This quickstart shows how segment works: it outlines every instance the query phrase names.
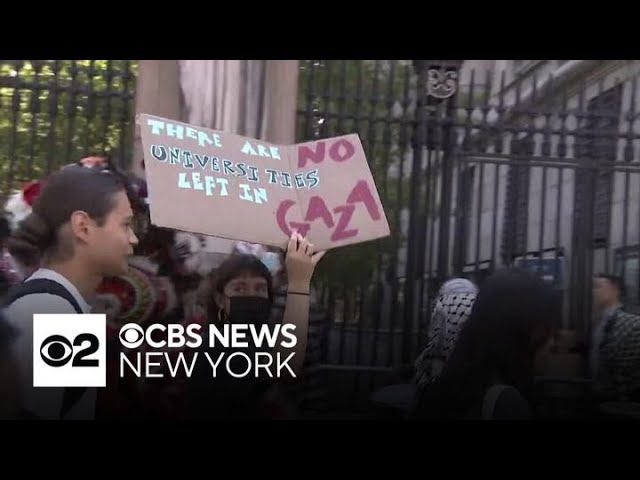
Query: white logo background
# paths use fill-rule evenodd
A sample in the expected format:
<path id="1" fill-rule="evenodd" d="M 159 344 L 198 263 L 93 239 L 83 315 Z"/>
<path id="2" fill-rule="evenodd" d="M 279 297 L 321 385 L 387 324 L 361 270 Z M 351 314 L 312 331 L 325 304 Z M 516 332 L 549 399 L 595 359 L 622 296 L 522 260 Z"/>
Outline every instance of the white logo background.
<path id="1" fill-rule="evenodd" d="M 106 314 L 35 314 L 34 318 L 33 333 L 33 373 L 34 387 L 106 387 Z M 64 337 L 67 342 L 48 338 L 54 335 Z M 43 356 L 51 363 L 63 365 L 55 366 L 48 365 Z M 97 366 L 87 365 L 97 363 Z"/>

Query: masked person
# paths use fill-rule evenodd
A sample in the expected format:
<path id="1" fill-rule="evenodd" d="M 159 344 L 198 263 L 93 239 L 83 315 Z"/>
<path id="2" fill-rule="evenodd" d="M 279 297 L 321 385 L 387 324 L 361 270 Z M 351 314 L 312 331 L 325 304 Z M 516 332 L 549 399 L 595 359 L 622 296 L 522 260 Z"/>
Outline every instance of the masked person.
<path id="1" fill-rule="evenodd" d="M 285 262 L 288 278 L 288 289 L 282 325 L 293 324 L 296 341 L 292 348 L 279 349 L 280 344 L 289 342 L 281 334 L 273 349 L 265 343 L 259 345 L 254 342 L 249 331 L 244 339 L 247 343 L 247 348 L 236 349 L 232 346 L 222 347 L 216 338 L 212 347 L 209 335 L 204 335 L 202 347 L 187 386 L 186 413 L 188 417 L 228 419 L 255 418 L 281 418 L 285 416 L 281 405 L 274 401 L 274 384 L 278 381 L 276 360 L 278 352 L 283 362 L 293 353 L 289 363 L 293 376 L 286 367 L 281 370 L 282 379 L 292 381 L 300 375 L 305 354 L 308 334 L 310 281 L 316 265 L 324 253 L 314 253 L 312 244 L 295 232 L 289 240 Z M 212 275 L 205 299 L 209 325 L 213 325 L 223 332 L 226 324 L 253 324 L 258 332 L 263 325 L 269 325 L 269 334 L 274 331 L 270 321 L 273 296 L 273 280 L 268 268 L 258 257 L 250 254 L 231 255 Z M 269 369 L 270 375 L 264 368 L 256 375 L 255 360 L 258 353 L 272 354 L 274 362 Z M 221 358 L 213 378 L 213 368 L 204 353 L 215 363 Z M 242 375 L 248 368 L 246 357 L 250 358 L 251 368 L 246 375 Z M 247 356 L 236 355 L 227 362 L 227 358 L 234 353 L 243 353 Z"/>

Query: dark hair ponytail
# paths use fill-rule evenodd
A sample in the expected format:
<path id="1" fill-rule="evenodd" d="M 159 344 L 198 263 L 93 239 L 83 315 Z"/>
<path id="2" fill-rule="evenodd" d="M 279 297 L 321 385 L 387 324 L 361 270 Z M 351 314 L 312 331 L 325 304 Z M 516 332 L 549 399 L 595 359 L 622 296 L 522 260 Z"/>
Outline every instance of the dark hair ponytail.
<path id="1" fill-rule="evenodd" d="M 0 244 L 10 236 L 10 223 L 8 219 L 0 212 Z"/>
<path id="2" fill-rule="evenodd" d="M 22 221 L 10 238 L 8 244 L 10 253 L 25 266 L 38 266 L 43 255 L 57 248 L 57 233 L 60 227 L 66 223 L 74 211 L 84 211 L 101 226 L 115 205 L 115 194 L 122 191 L 127 191 L 123 176 L 105 168 L 93 168 L 75 165 L 62 168 L 46 180 L 46 184 L 34 204 L 32 213 Z"/>
<path id="3" fill-rule="evenodd" d="M 48 247 L 52 233 L 44 220 L 36 213 L 32 213 L 23 220 L 10 238 L 8 244 L 11 255 L 18 259 L 23 265 L 31 267 L 37 265 L 39 262 L 41 255 Z"/>

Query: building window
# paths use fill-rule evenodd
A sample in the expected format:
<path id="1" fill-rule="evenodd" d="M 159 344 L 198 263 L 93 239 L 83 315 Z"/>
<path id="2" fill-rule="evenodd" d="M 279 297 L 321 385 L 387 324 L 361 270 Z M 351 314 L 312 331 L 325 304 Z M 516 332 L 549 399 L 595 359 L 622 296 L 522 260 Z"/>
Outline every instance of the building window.
<path id="1" fill-rule="evenodd" d="M 577 169 L 576 174 L 575 207 L 575 214 L 576 227 L 594 213 L 593 218 L 593 241 L 596 246 L 603 247 L 608 243 L 613 181 L 613 170 L 609 168 L 616 158 L 617 148 L 617 135 L 622 102 L 622 84 L 606 91 L 589 101 L 586 111 L 586 117 L 576 137 L 576 156 L 578 160 L 596 160 L 601 168 L 596 172 L 589 169 Z M 594 197 L 589 200 L 590 194 Z"/>
<path id="2" fill-rule="evenodd" d="M 566 269 L 564 251 L 560 249 L 551 248 L 543 250 L 541 256 L 539 251 L 531 251 L 522 256 L 518 257 L 514 260 L 514 266 L 527 270 L 540 276 L 543 281 L 558 290 L 563 290 L 565 285 Z"/>
<path id="3" fill-rule="evenodd" d="M 472 227 L 471 224 L 474 187 L 474 178 L 476 166 L 472 165 L 461 170 L 458 178 L 455 231 L 456 231 L 454 243 L 454 268 L 456 272 L 461 270 L 467 259 L 468 244 Z"/>
<path id="4" fill-rule="evenodd" d="M 505 199 L 505 207 L 503 219 L 503 230 L 501 246 L 502 259 L 505 264 L 510 264 L 516 256 L 522 255 L 527 249 L 528 224 L 529 220 L 529 198 L 531 167 L 529 161 L 534 152 L 534 144 L 533 137 L 528 134 L 522 138 L 512 140 L 511 151 L 515 161 L 509 167 Z"/>
<path id="5" fill-rule="evenodd" d="M 493 261 L 491 260 L 478 261 L 480 262 L 476 266 L 476 262 L 469 263 L 463 266 L 462 273 L 462 277 L 471 280 L 476 286 L 481 287 L 484 281 L 494 272 Z"/>

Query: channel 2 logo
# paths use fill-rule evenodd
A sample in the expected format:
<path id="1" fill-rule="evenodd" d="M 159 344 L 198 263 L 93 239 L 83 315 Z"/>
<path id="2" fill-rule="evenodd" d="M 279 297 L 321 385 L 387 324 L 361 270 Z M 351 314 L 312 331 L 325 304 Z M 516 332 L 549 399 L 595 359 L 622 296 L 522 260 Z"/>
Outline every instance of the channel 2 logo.
<path id="1" fill-rule="evenodd" d="M 34 387 L 106 387 L 106 314 L 35 314 L 34 318 L 33 331 L 33 379 Z"/>

